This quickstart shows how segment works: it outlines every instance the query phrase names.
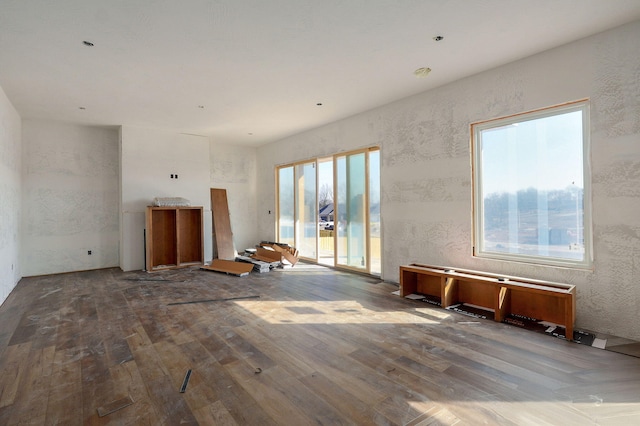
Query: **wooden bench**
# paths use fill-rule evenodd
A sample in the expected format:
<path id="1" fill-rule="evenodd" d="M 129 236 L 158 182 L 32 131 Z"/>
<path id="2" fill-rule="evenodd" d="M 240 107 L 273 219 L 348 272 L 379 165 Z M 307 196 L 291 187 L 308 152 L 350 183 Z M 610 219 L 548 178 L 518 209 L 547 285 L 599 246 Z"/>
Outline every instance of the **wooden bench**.
<path id="1" fill-rule="evenodd" d="M 511 315 L 537 319 L 565 327 L 567 340 L 572 340 L 575 320 L 575 286 L 566 284 L 459 269 L 418 264 L 400 266 L 400 295 L 404 297 L 411 294 L 421 294 L 436 299 L 444 308 L 463 303 L 478 306 L 494 313 L 494 320 L 500 322 Z"/>

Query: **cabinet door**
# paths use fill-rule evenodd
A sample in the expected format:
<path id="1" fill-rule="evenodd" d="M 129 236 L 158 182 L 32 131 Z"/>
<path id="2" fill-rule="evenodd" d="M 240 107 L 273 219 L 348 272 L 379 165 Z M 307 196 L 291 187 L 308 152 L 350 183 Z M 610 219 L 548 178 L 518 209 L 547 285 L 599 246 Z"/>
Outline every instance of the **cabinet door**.
<path id="1" fill-rule="evenodd" d="M 147 208 L 146 224 L 147 258 L 147 269 L 150 270 L 174 267 L 178 264 L 177 251 L 177 220 L 176 209 L 154 208 Z"/>
<path id="2" fill-rule="evenodd" d="M 182 208 L 178 209 L 178 256 L 179 264 L 192 264 L 203 263 L 204 258 L 203 251 L 202 207 L 197 208 Z"/>

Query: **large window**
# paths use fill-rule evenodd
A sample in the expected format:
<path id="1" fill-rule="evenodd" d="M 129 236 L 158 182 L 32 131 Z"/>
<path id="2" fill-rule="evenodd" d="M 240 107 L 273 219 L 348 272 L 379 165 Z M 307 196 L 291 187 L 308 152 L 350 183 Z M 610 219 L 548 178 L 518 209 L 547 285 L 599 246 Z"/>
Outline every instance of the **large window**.
<path id="1" fill-rule="evenodd" d="M 472 124 L 474 175 L 474 256 L 564 266 L 588 267 L 592 262 L 591 248 L 588 103 L 583 101 L 528 113 Z"/>

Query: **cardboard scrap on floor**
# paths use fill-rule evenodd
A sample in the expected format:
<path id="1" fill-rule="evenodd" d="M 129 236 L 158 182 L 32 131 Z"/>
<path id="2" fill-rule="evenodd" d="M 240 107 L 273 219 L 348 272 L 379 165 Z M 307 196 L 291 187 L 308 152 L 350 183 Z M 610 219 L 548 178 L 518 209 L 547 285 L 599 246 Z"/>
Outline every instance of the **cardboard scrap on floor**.
<path id="1" fill-rule="evenodd" d="M 269 263 L 275 263 L 276 265 L 280 263 L 282 258 L 281 253 L 277 252 L 272 249 L 268 249 L 257 245 L 255 254 L 250 257 L 252 258 L 261 261 Z"/>
<path id="2" fill-rule="evenodd" d="M 207 270 L 224 273 L 241 277 L 249 274 L 253 268 L 253 265 L 241 262 L 237 262 L 229 260 L 218 259 L 214 259 L 209 265 L 204 265 L 199 269 Z"/>
<path id="3" fill-rule="evenodd" d="M 215 259 L 208 265 L 201 267 L 201 269 L 225 273 L 238 276 L 247 276 L 252 270 L 261 273 L 268 272 L 275 267 L 284 268 L 291 267 L 298 262 L 298 251 L 287 244 L 273 243 L 264 241 L 252 249 L 245 250 L 245 254 L 236 256 L 235 260 L 219 259 Z"/>
<path id="4" fill-rule="evenodd" d="M 298 261 L 298 250 L 286 244 L 263 241 L 253 249 L 251 250 L 250 257 L 268 263 L 276 263 L 283 267 L 295 265 Z"/>
<path id="5" fill-rule="evenodd" d="M 260 247 L 280 253 L 280 263 L 294 265 L 298 262 L 298 250 L 294 247 L 292 247 L 287 244 L 268 242 L 264 241 L 260 243 Z"/>

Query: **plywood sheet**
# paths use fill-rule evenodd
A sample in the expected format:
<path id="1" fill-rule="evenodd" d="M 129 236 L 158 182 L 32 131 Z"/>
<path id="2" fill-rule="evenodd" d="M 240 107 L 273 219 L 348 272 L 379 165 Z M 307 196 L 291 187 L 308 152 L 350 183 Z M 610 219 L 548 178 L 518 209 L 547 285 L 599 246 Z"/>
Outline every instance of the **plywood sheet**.
<path id="1" fill-rule="evenodd" d="M 270 248 L 277 252 L 281 254 L 281 258 L 276 260 L 284 261 L 284 263 L 288 263 L 294 266 L 298 261 L 297 254 L 297 250 L 290 247 L 283 247 L 275 243 L 261 243 L 261 248 Z"/>
<path id="2" fill-rule="evenodd" d="M 282 259 L 282 254 L 273 250 L 270 250 L 263 247 L 258 246 L 256 249 L 256 254 L 252 257 L 268 262 L 280 262 Z"/>
<path id="3" fill-rule="evenodd" d="M 213 245 L 214 251 L 214 258 L 233 261 L 235 258 L 235 251 L 233 241 L 233 235 L 231 229 L 230 217 L 228 205 L 226 189 L 211 188 L 210 192 L 211 197 Z"/>
<path id="4" fill-rule="evenodd" d="M 245 276 L 249 274 L 253 268 L 253 264 L 220 259 L 213 259 L 210 265 L 206 265 L 201 267 L 201 269 L 206 270 L 225 273 L 232 275 L 241 276 Z"/>

